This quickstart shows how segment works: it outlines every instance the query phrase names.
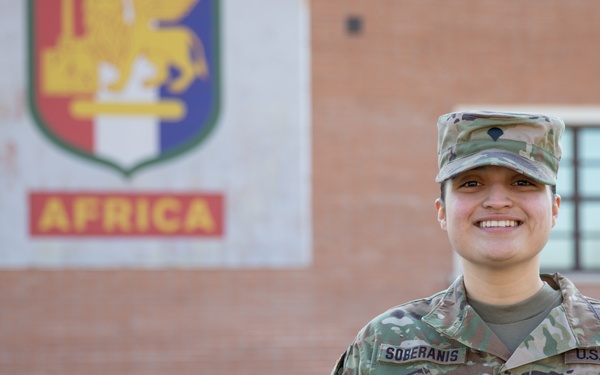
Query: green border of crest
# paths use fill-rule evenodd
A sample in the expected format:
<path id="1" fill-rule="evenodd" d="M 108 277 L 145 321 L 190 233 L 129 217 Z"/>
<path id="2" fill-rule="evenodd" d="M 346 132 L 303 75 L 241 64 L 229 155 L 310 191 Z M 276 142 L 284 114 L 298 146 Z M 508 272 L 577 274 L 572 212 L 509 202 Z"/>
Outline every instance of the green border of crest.
<path id="1" fill-rule="evenodd" d="M 213 90 L 212 94 L 215 99 L 215 104 L 207 121 L 207 125 L 203 131 L 183 145 L 169 152 L 160 155 L 160 157 L 144 161 L 131 168 L 127 169 L 107 159 L 96 157 L 77 148 L 67 143 L 50 131 L 41 117 L 35 98 L 34 82 L 36 82 L 37 74 L 34 67 L 34 53 L 35 39 L 34 26 L 33 22 L 35 4 L 43 0 L 28 0 L 28 66 L 29 77 L 28 89 L 29 87 L 28 99 L 30 110 L 37 126 L 42 132 L 47 137 L 60 147 L 85 159 L 98 163 L 103 164 L 120 172 L 126 177 L 131 177 L 133 174 L 141 169 L 154 164 L 163 162 L 186 152 L 200 144 L 212 131 L 215 127 L 221 108 L 221 76 L 220 61 L 221 55 L 220 36 L 220 0 L 214 0 L 213 16 L 214 50 L 214 63 L 215 69 Z"/>

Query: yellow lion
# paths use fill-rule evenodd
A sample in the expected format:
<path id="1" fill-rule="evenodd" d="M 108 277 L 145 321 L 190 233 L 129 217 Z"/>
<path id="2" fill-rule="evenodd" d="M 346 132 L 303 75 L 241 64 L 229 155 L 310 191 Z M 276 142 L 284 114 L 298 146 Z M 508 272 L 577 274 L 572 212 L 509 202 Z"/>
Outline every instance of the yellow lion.
<path id="1" fill-rule="evenodd" d="M 102 61 L 112 64 L 119 72 L 119 79 L 108 86 L 110 90 L 119 91 L 123 89 L 130 77 L 134 61 L 139 57 L 144 57 L 155 66 L 155 76 L 143 82 L 147 86 L 156 86 L 167 84 L 171 92 L 181 92 L 188 88 L 196 78 L 204 79 L 210 75 L 203 45 L 195 33 L 187 27 L 181 26 L 156 27 L 159 22 L 175 23 L 191 11 L 200 0 L 84 0 L 83 7 L 84 34 L 75 36 L 74 32 L 73 9 L 73 0 L 62 0 L 61 23 L 62 27 L 61 35 L 56 45 L 48 48 L 44 52 L 44 90 L 51 95 L 72 92 L 94 92 L 97 88 L 97 66 Z M 171 77 L 170 68 L 175 68 L 178 73 L 176 77 Z"/>
<path id="2" fill-rule="evenodd" d="M 159 21 L 176 21 L 182 18 L 197 4 L 198 0 L 171 0 L 167 2 L 163 0 L 133 0 L 133 6 L 135 14 L 135 21 L 131 24 L 130 29 L 126 36 L 130 44 L 128 52 L 116 65 L 121 74 L 117 82 L 111 84 L 109 88 L 117 91 L 122 89 L 128 80 L 132 65 L 136 58 L 141 55 L 147 58 L 156 68 L 156 75 L 143 83 L 148 86 L 155 86 L 167 83 L 169 88 L 172 92 L 182 92 L 197 78 L 206 78 L 209 72 L 203 45 L 195 33 L 185 26 L 157 27 L 153 26 Z M 170 66 L 178 70 L 178 75 L 174 80 L 171 76 L 169 70 Z M 91 2 L 98 0 L 87 0 Z"/>

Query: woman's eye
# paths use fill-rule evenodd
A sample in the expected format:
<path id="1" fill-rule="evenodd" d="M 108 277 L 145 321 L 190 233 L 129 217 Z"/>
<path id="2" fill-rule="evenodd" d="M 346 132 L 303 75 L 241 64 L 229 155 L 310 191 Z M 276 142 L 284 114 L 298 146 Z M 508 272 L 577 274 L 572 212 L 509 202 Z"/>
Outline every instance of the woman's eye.
<path id="1" fill-rule="evenodd" d="M 514 185 L 519 186 L 532 186 L 536 185 L 531 181 L 527 180 L 519 180 L 515 182 Z"/>
<path id="2" fill-rule="evenodd" d="M 476 187 L 480 185 L 479 182 L 475 181 L 468 181 L 462 184 L 463 187 Z"/>

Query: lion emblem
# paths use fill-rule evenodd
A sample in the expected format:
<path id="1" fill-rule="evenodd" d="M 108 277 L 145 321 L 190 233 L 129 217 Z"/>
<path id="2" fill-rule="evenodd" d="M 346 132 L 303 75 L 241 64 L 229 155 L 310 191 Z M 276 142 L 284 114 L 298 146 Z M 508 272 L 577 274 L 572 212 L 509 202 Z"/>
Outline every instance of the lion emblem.
<path id="1" fill-rule="evenodd" d="M 191 29 L 177 23 L 189 13 L 197 4 L 199 0 L 83 0 L 82 8 L 84 32 L 75 37 L 73 16 L 74 12 L 73 0 L 61 0 L 61 35 L 56 45 L 44 51 L 44 69 L 43 82 L 44 91 L 49 94 L 74 93 L 91 93 L 98 89 L 98 64 L 102 62 L 110 64 L 118 71 L 118 78 L 107 87 L 113 91 L 121 91 L 130 79 L 134 61 L 142 56 L 154 67 L 154 75 L 143 82 L 143 86 L 152 87 L 166 85 L 171 92 L 178 93 L 185 91 L 196 79 L 205 79 L 210 75 L 202 42 Z"/>

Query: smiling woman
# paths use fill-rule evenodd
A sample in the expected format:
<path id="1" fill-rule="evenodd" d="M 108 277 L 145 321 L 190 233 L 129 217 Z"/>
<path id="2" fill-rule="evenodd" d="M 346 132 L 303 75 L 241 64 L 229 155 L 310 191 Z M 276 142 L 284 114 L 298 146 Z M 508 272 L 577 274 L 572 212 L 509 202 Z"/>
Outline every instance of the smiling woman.
<path id="1" fill-rule="evenodd" d="M 413 301 L 388 310 L 366 325 L 340 359 L 333 371 L 334 375 L 364 374 L 415 373 L 463 374 L 503 373 L 512 374 L 551 373 L 600 374 L 600 357 L 582 353 L 600 348 L 600 303 L 582 296 L 571 281 L 560 275 L 540 275 L 540 254 L 547 242 L 559 212 L 561 197 L 556 192 L 557 174 L 562 152 L 560 140 L 565 124 L 560 118 L 535 114 L 470 111 L 442 115 L 438 122 L 438 155 L 439 171 L 436 181 L 441 184 L 441 196 L 435 203 L 440 227 L 447 233 L 452 249 L 460 257 L 463 273 L 450 288 L 431 297 Z M 560 339 L 548 333 L 560 331 Z"/>

